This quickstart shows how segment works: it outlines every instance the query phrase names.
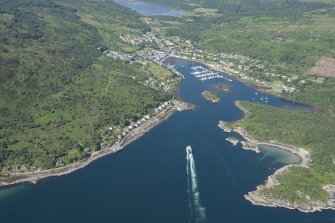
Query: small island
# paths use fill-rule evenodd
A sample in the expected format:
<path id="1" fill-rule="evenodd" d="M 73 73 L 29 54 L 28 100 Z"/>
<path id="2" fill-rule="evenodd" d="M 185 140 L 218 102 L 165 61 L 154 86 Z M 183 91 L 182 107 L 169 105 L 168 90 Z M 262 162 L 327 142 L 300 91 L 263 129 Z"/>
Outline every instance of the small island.
<path id="1" fill-rule="evenodd" d="M 223 92 L 230 92 L 231 88 L 231 86 L 227 84 L 219 84 L 221 85 L 217 85 L 213 88 L 216 90 Z"/>
<path id="2" fill-rule="evenodd" d="M 233 146 L 236 146 L 239 142 L 239 140 L 235 138 L 231 137 L 227 138 L 226 137 L 226 141 L 227 141 L 233 144 Z"/>
<path id="3" fill-rule="evenodd" d="M 221 100 L 220 99 L 218 96 L 211 92 L 207 91 L 203 91 L 202 94 L 205 99 L 213 103 L 217 103 Z"/>

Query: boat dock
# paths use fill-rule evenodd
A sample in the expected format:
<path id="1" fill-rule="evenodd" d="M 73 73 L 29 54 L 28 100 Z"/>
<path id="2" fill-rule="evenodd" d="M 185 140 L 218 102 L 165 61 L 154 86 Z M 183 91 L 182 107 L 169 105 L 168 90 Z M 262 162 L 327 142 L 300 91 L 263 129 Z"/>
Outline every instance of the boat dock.
<path id="1" fill-rule="evenodd" d="M 206 68 L 202 66 L 193 66 L 195 67 L 191 67 L 192 72 L 190 73 L 200 80 L 203 81 L 214 79 L 224 79 L 229 82 L 232 82 L 232 79 L 226 77 L 218 72 L 213 71 L 210 69 Z"/>
<path id="2" fill-rule="evenodd" d="M 176 68 L 175 65 L 172 65 L 168 63 L 168 64 L 161 63 L 161 65 L 162 65 L 170 70 L 175 74 L 179 76 L 184 80 L 186 79 L 184 75 L 179 72 Z"/>

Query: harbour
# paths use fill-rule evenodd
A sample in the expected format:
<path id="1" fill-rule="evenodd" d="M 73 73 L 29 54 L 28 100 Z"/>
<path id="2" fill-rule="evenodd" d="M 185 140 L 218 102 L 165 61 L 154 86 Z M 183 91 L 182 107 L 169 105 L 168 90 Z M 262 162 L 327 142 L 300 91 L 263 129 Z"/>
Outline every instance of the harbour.
<path id="1" fill-rule="evenodd" d="M 216 72 L 208 68 L 201 66 L 193 66 L 192 68 L 191 66 L 192 72 L 190 73 L 200 80 L 203 81 L 215 79 L 223 79 L 229 82 L 232 82 L 232 79 L 229 78 L 218 72 Z"/>
<path id="2" fill-rule="evenodd" d="M 219 120 L 234 121 L 244 118 L 244 113 L 235 105 L 235 101 L 242 100 L 253 101 L 257 91 L 257 102 L 288 109 L 310 110 L 306 106 L 295 104 L 261 92 L 233 78 L 231 82 L 221 78 L 201 81 L 191 73 L 193 66 L 205 66 L 195 62 L 170 57 L 163 63 L 173 65 L 177 71 L 185 76 L 185 80 L 181 83 L 179 92 L 181 99 L 198 107 L 194 110 L 189 110 L 172 114 L 168 119 L 153 128 L 144 135 L 125 147 L 122 152 L 104 157 L 77 171 L 67 175 L 49 179 L 33 185 L 27 184 L 0 190 L 0 205 L 3 222 L 43 222 L 47 221 L 51 223 L 62 222 L 122 222 L 126 223 L 141 222 L 151 223 L 192 222 L 206 222 L 210 223 L 233 222 L 283 223 L 290 222 L 329 223 L 334 222 L 334 211 L 326 211 L 307 214 L 293 210 L 255 206 L 245 199 L 244 195 L 253 190 L 279 168 L 287 164 L 283 162 L 292 154 L 286 153 L 280 156 L 281 150 L 271 151 L 265 155 L 243 150 L 240 144 L 234 146 L 224 139 L 231 137 L 241 140 L 241 136 L 234 132 L 224 132 L 216 126 Z M 189 203 L 195 193 L 189 194 L 187 189 L 192 190 L 192 183 L 187 171 L 191 174 L 191 167 L 185 152 L 186 145 L 191 145 L 193 162 L 192 167 L 196 177 L 195 184 L 201 199 L 197 209 L 205 212 L 192 213 L 196 208 L 190 209 Z M 214 90 L 221 100 L 216 104 L 208 103 L 200 96 L 203 90 L 213 90 L 214 86 L 227 83 L 232 86 L 229 92 Z M 15 214 L 20 209 L 20 215 Z M 268 103 L 264 102 L 267 96 Z"/>

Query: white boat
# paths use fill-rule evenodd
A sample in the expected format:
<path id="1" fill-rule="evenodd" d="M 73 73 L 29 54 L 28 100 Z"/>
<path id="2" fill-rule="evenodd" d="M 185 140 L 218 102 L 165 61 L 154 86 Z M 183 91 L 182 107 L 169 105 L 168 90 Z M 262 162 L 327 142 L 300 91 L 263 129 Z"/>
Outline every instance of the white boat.
<path id="1" fill-rule="evenodd" d="M 192 154 L 192 149 L 190 145 L 186 147 L 186 150 L 187 154 Z"/>

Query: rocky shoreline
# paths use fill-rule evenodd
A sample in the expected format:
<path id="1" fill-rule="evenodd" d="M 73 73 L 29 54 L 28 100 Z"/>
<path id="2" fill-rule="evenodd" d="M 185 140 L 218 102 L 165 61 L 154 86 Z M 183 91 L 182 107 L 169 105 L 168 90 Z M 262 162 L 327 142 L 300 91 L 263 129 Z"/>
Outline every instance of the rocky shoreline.
<path id="1" fill-rule="evenodd" d="M 277 182 L 275 178 L 278 174 L 282 174 L 287 171 L 290 167 L 295 166 L 299 166 L 308 168 L 310 154 L 302 148 L 298 148 L 293 146 L 282 144 L 275 141 L 263 142 L 256 140 L 248 134 L 246 130 L 241 128 L 231 128 L 225 125 L 225 123 L 220 121 L 218 125 L 224 131 L 230 133 L 235 132 L 239 134 L 244 137 L 245 141 L 242 141 L 242 148 L 246 150 L 252 150 L 259 154 L 260 151 L 258 145 L 260 144 L 272 146 L 287 150 L 297 155 L 301 158 L 301 163 L 293 165 L 287 165 L 277 170 L 273 175 L 269 176 L 264 185 L 258 186 L 255 191 L 249 193 L 244 197 L 255 205 L 259 205 L 271 207 L 282 207 L 290 209 L 297 209 L 303 212 L 310 212 L 319 211 L 327 209 L 331 209 L 335 210 L 335 185 L 327 185 L 323 188 L 329 193 L 329 199 L 326 203 L 322 202 L 312 202 L 306 205 L 302 204 L 291 203 L 288 201 L 272 199 L 268 199 L 261 195 L 259 191 L 266 187 L 273 187 Z M 215 70 L 222 72 L 224 72 L 213 65 L 207 63 L 203 61 L 194 60 L 173 55 L 175 57 L 183 59 L 186 59 L 197 62 L 202 63 Z M 235 101 L 235 105 L 245 113 L 243 119 L 250 117 L 250 112 L 245 109 L 241 106 L 239 101 Z M 322 111 L 322 109 L 307 104 L 303 104 L 313 107 L 317 111 Z M 259 90 L 264 91 L 261 86 L 255 85 Z M 272 94 L 274 92 L 268 92 Z M 240 80 L 244 82 L 246 81 Z M 296 103 L 296 101 L 292 101 Z"/>
<path id="2" fill-rule="evenodd" d="M 221 100 L 220 99 L 218 96 L 211 92 L 207 91 L 203 91 L 202 93 L 202 97 L 206 100 L 212 103 L 217 103 Z"/>
<path id="3" fill-rule="evenodd" d="M 131 143 L 162 122 L 170 117 L 174 112 L 186 110 L 194 108 L 194 105 L 175 100 L 172 107 L 162 111 L 144 124 L 130 132 L 128 136 L 123 139 L 120 143 L 93 153 L 90 157 L 84 160 L 62 167 L 46 170 L 38 171 L 23 173 L 16 173 L 11 175 L 7 178 L 0 180 L 0 188 L 25 183 L 36 183 L 41 180 L 46 178 L 60 176 L 68 174 L 85 167 L 96 160 L 107 155 L 115 153 L 120 151 L 124 149 L 127 145 Z"/>
<path id="4" fill-rule="evenodd" d="M 255 191 L 250 192 L 244 196 L 246 200 L 250 201 L 252 204 L 270 207 L 281 207 L 289 209 L 296 209 L 302 212 L 309 213 L 317 211 L 320 211 L 328 209 L 335 210 L 335 199 L 334 195 L 335 191 L 334 185 L 329 185 L 323 188 L 329 193 L 330 199 L 326 202 L 313 202 L 315 201 L 309 203 L 301 204 L 284 199 L 278 199 L 265 197 L 264 195 L 260 194 L 260 191 L 266 188 L 272 187 L 278 184 L 275 178 L 277 174 L 282 174 L 287 171 L 289 167 L 294 165 L 288 165 L 278 170 L 272 175 L 268 177 L 265 184 L 257 187 Z M 327 188 L 331 188 L 331 190 L 327 190 Z"/>
<path id="5" fill-rule="evenodd" d="M 313 201 L 309 203 L 300 204 L 283 199 L 269 198 L 260 193 L 264 189 L 273 187 L 279 183 L 276 179 L 277 175 L 283 174 L 288 171 L 290 167 L 297 166 L 307 168 L 310 163 L 310 153 L 304 149 L 293 146 L 283 144 L 279 142 L 275 141 L 271 141 L 265 142 L 254 139 L 244 128 L 238 127 L 231 128 L 225 125 L 226 122 L 220 121 L 218 125 L 223 131 L 228 132 L 235 132 L 241 135 L 246 141 L 241 141 L 243 149 L 252 150 L 258 153 L 260 152 L 258 147 L 260 144 L 275 147 L 286 150 L 292 153 L 297 155 L 301 158 L 301 162 L 297 164 L 290 164 L 283 167 L 279 169 L 273 174 L 269 176 L 263 185 L 257 186 L 256 190 L 248 193 L 244 197 L 254 205 L 258 205 L 270 207 L 282 207 L 290 209 L 298 209 L 299 211 L 308 213 L 327 209 L 331 209 L 335 210 L 335 185 L 326 185 L 323 189 L 328 192 L 329 196 L 329 200 L 325 202 L 317 202 Z M 246 118 L 251 114 L 243 108 L 238 101 L 234 104 L 246 113 L 244 118 Z"/>
<path id="6" fill-rule="evenodd" d="M 226 141 L 230 142 L 233 146 L 236 146 L 239 142 L 240 141 L 235 138 L 231 137 L 228 138 L 226 138 Z"/>

